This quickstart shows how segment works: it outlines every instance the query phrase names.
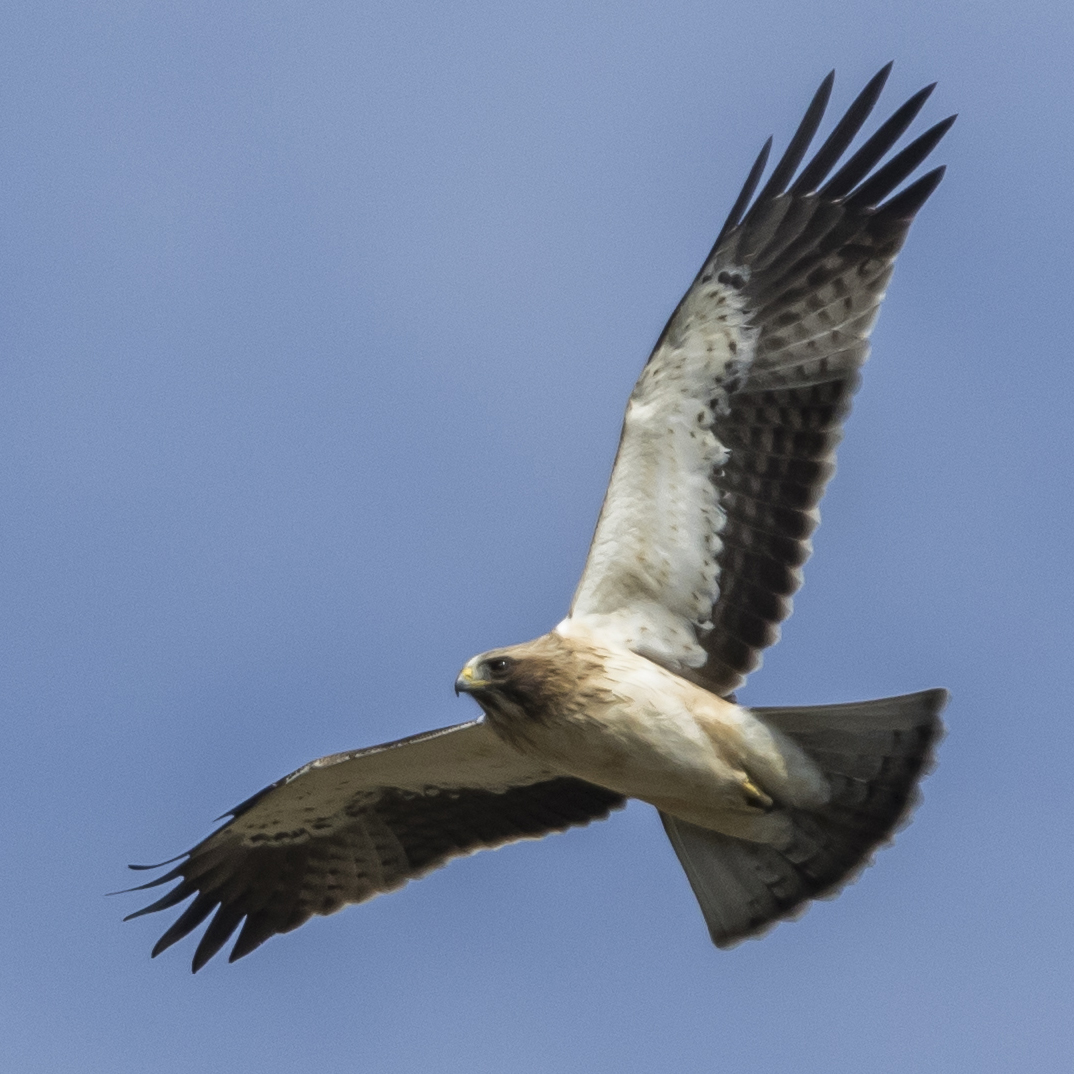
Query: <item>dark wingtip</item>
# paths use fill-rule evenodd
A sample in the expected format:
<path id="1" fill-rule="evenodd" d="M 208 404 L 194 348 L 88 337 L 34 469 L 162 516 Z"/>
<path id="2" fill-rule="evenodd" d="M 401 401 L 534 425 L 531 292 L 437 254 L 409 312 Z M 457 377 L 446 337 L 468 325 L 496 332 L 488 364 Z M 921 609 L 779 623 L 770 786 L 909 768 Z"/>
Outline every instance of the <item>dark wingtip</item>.
<path id="1" fill-rule="evenodd" d="M 822 80 L 790 142 L 759 195 L 751 210 L 751 214 L 762 204 L 781 193 L 790 181 L 806 153 L 820 125 L 830 99 L 835 74 L 834 69 Z"/>
<path id="2" fill-rule="evenodd" d="M 145 883 L 128 888 L 106 893 L 107 896 L 130 893 L 147 890 L 152 888 L 157 887 L 182 877 L 182 867 L 176 867 L 176 868 L 161 876 Z M 180 858 L 185 858 L 187 855 L 181 855 Z M 180 859 L 172 859 L 173 862 Z"/>
<path id="3" fill-rule="evenodd" d="M 168 908 L 168 905 L 160 905 L 172 893 L 168 893 L 159 900 L 151 904 L 130 913 L 124 916 L 123 921 L 127 922 L 157 911 Z"/>
<path id="4" fill-rule="evenodd" d="M 262 945 L 273 934 L 271 929 L 266 929 L 264 921 L 259 921 L 256 916 L 252 918 L 248 915 L 246 920 L 228 956 L 228 962 L 233 963 L 244 957 Z"/>
<path id="5" fill-rule="evenodd" d="M 172 858 L 160 863 L 148 865 L 134 864 L 128 864 L 128 868 L 132 870 L 139 871 L 153 870 L 178 861 L 186 857 L 188 853 L 184 852 Z"/>
<path id="6" fill-rule="evenodd" d="M 913 141 L 854 189 L 846 198 L 846 205 L 853 207 L 865 207 L 878 205 L 924 161 L 942 139 L 953 124 L 956 117 L 952 116 L 937 123 Z"/>
<path id="7" fill-rule="evenodd" d="M 830 199 L 835 200 L 846 196 L 860 183 L 864 180 L 883 157 L 896 143 L 920 111 L 937 84 L 933 83 L 916 92 L 883 123 L 823 187 L 819 193 Z"/>
<path id="8" fill-rule="evenodd" d="M 814 191 L 837 163 L 874 109 L 881 95 L 893 65 L 893 60 L 874 75 L 854 100 L 814 157 L 801 172 L 790 189 L 794 194 L 806 194 Z"/>
<path id="9" fill-rule="evenodd" d="M 216 949 L 209 951 L 202 951 L 200 944 L 195 953 L 191 962 L 191 970 L 192 974 L 196 974 L 216 953 Z"/>
<path id="10" fill-rule="evenodd" d="M 912 219 L 938 186 L 946 171 L 946 166 L 938 166 L 882 204 L 881 208 L 891 219 Z"/>
<path id="11" fill-rule="evenodd" d="M 181 883 L 151 904 L 127 915 L 123 920 L 129 921 L 145 915 L 167 909 L 177 905 L 194 894 L 195 889 L 185 883 Z"/>
<path id="12" fill-rule="evenodd" d="M 890 76 L 895 60 L 891 60 L 877 71 L 875 75 L 870 79 L 859 96 L 866 96 L 878 98 L 882 92 Z"/>
<path id="13" fill-rule="evenodd" d="M 755 191 L 766 166 L 773 144 L 773 137 L 769 136 L 753 164 L 742 188 L 719 233 L 713 248 L 714 252 L 729 231 L 738 226 L 743 216 Z"/>

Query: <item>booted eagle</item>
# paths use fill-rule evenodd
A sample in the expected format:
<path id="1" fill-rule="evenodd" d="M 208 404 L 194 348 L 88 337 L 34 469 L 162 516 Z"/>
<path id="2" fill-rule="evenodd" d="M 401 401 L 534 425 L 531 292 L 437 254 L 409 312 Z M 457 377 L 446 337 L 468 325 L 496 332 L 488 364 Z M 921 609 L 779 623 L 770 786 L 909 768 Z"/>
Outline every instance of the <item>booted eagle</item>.
<path id="1" fill-rule="evenodd" d="M 868 350 L 868 337 L 912 219 L 942 179 L 938 167 L 898 190 L 950 129 L 954 116 L 933 126 L 881 164 L 917 115 L 934 87 L 916 93 L 840 164 L 873 109 L 890 70 L 889 64 L 870 81 L 807 164 L 800 168 L 831 94 L 833 74 L 823 81 L 785 153 L 759 190 L 772 142 L 765 143 L 702 269 L 666 325 L 630 397 L 611 479 L 584 570 L 566 619 L 534 641 L 484 653 L 467 662 L 454 685 L 478 701 L 483 718 L 391 743 L 314 760 L 231 810 L 230 820 L 143 888 L 179 881 L 167 894 L 131 917 L 190 903 L 153 948 L 154 957 L 212 916 L 193 957 L 195 972 L 241 928 L 229 959 L 242 957 L 276 934 L 399 887 L 461 855 L 586 824 L 636 798 L 656 806 L 717 946 L 730 946 L 800 912 L 808 900 L 838 892 L 907 816 L 941 730 L 942 690 L 852 704 L 750 710 L 733 698 L 791 610 L 846 413 Z"/>

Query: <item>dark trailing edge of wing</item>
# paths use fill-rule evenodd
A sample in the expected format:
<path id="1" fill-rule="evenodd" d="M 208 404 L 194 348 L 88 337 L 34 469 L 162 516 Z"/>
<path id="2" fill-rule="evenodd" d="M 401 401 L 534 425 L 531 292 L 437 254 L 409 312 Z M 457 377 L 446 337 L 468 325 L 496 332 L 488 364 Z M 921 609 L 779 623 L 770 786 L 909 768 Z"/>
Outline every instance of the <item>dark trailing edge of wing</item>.
<path id="1" fill-rule="evenodd" d="M 228 837 L 226 824 L 178 859 L 180 863 L 162 876 L 128 891 L 140 891 L 178 880 L 178 884 L 157 901 L 129 915 L 125 920 L 168 909 L 195 897 L 152 948 L 153 958 L 187 935 L 214 914 L 193 955 L 192 968 L 195 973 L 225 945 L 241 923 L 242 927 L 228 961 L 243 957 L 277 933 L 292 931 L 315 914 L 332 913 L 348 903 L 364 901 L 422 876 L 456 856 L 561 831 L 599 819 L 626 803 L 622 795 L 571 777 L 558 777 L 497 792 L 462 786 L 428 794 L 383 787 L 357 797 L 334 816 L 303 830 L 304 841 L 275 842 L 270 834 L 259 844 Z M 384 860 L 355 864 L 347 849 L 359 844 L 367 854 L 372 845 Z M 235 818 L 245 813 L 286 780 L 281 780 L 236 807 Z"/>
<path id="2" fill-rule="evenodd" d="M 713 431 L 729 449 L 729 459 L 714 478 L 727 517 L 719 563 L 722 588 L 751 593 L 753 604 L 718 600 L 712 614 L 712 627 L 701 640 L 710 660 L 690 676 L 716 693 L 730 694 L 760 662 L 760 651 L 778 637 L 778 625 L 789 613 L 817 520 L 816 507 L 834 468 L 834 453 L 868 347 L 869 331 L 912 219 L 940 182 L 945 169 L 937 167 L 901 188 L 949 130 L 956 117 L 945 118 L 898 150 L 897 145 L 932 93 L 935 83 L 913 94 L 839 165 L 875 108 L 892 68 L 888 63 L 866 84 L 809 161 L 805 159 L 833 89 L 832 73 L 823 80 L 782 157 L 762 185 L 772 139 L 768 139 L 693 286 L 715 278 L 739 291 L 757 336 L 751 363 L 736 380 Z M 684 306 L 685 297 L 657 343 L 657 354 Z M 755 604 L 759 593 L 774 599 Z"/>

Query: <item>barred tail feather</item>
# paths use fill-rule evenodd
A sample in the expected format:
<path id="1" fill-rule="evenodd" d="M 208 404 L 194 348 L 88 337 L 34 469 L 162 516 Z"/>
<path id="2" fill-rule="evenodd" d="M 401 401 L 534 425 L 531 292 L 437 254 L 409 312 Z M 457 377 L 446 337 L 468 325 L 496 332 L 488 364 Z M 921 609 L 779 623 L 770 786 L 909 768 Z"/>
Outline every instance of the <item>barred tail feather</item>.
<path id="1" fill-rule="evenodd" d="M 661 819 L 700 905 L 715 945 L 729 948 L 745 938 L 762 934 L 778 921 L 800 915 L 810 899 L 833 895 L 870 863 L 873 851 L 888 841 L 916 804 L 918 779 L 931 767 L 933 748 L 943 733 L 939 715 L 947 700 L 946 690 L 933 691 L 843 705 L 752 709 L 754 714 L 792 739 L 821 766 L 832 788 L 831 800 L 817 810 L 786 809 L 794 825 L 791 838 L 777 846 L 747 841 L 700 827 L 661 812 Z"/>

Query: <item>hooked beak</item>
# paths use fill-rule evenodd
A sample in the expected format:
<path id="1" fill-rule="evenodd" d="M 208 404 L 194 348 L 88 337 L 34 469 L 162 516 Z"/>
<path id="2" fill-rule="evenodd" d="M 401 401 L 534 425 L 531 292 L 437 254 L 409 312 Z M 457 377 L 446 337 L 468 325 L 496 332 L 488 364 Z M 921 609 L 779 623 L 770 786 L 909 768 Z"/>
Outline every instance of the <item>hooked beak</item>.
<path id="1" fill-rule="evenodd" d="M 487 681 L 480 679 L 475 676 L 472 663 L 466 665 L 459 674 L 455 682 L 455 693 L 457 697 L 462 692 L 470 693 L 483 685 L 487 685 Z"/>

